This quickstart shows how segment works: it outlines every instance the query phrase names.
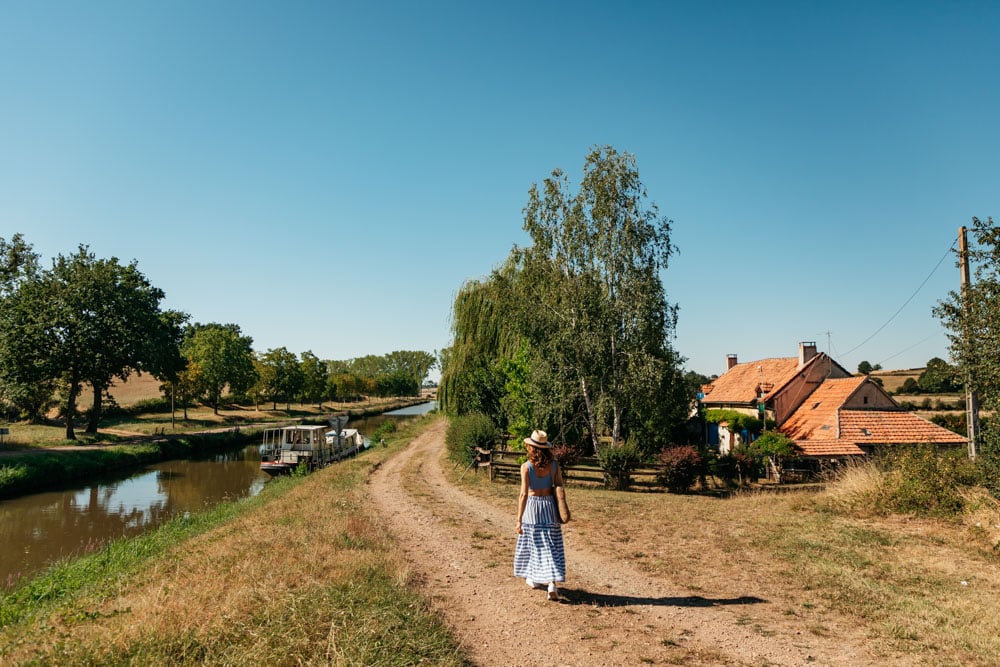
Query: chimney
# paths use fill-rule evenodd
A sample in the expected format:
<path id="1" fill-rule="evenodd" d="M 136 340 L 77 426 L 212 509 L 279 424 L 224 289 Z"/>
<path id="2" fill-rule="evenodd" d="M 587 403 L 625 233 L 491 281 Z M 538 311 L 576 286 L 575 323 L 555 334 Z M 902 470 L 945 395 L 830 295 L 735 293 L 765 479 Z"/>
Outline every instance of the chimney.
<path id="1" fill-rule="evenodd" d="M 732 369 L 738 363 L 737 358 L 737 354 L 727 354 L 727 370 Z"/>
<path id="2" fill-rule="evenodd" d="M 799 358 L 798 367 L 801 368 L 817 354 L 816 342 L 799 342 Z"/>

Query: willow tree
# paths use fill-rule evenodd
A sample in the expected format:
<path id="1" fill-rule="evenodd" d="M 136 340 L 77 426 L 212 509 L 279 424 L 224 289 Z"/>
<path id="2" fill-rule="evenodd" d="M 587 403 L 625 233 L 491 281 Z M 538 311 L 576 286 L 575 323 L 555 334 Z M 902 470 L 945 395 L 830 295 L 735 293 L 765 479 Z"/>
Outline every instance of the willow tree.
<path id="1" fill-rule="evenodd" d="M 452 311 L 453 344 L 441 352 L 442 375 L 438 395 L 440 404 L 446 413 L 456 415 L 478 412 L 486 413 L 496 423 L 503 425 L 503 412 L 500 402 L 503 396 L 503 379 L 497 366 L 502 360 L 512 357 L 518 341 L 518 333 L 510 317 L 511 302 L 503 268 L 496 271 L 486 281 L 467 281 L 458 292 Z"/>
<path id="2" fill-rule="evenodd" d="M 649 200 L 633 156 L 606 146 L 593 149 L 586 159 L 579 189 L 574 192 L 565 174 L 557 168 L 540 188 L 532 186 L 524 213 L 524 228 L 531 236 L 532 246 L 516 252 L 521 272 L 534 299 L 518 309 L 523 334 L 550 370 L 549 376 L 576 388 L 595 450 L 601 433 L 608 433 L 616 444 L 622 437 L 624 423 L 643 423 L 636 409 L 678 382 L 680 360 L 668 344 L 676 323 L 676 307 L 667 303 L 660 277 L 675 249 L 670 240 L 670 223 Z"/>

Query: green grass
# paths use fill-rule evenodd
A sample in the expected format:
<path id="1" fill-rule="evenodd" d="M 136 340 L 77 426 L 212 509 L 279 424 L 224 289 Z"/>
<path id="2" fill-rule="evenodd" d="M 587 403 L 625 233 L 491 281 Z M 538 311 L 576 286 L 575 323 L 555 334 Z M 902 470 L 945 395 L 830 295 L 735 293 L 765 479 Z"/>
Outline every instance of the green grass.
<path id="1" fill-rule="evenodd" d="M 381 448 L 305 477 L 280 478 L 269 483 L 259 495 L 170 522 L 140 537 L 113 542 L 98 552 L 58 564 L 0 597 L 0 663 L 23 665 L 246 665 L 271 664 L 406 665 L 468 665 L 441 619 L 407 585 L 406 570 L 382 524 L 365 510 L 365 482 L 371 470 L 415 436 L 429 420 L 420 418 L 406 425 Z"/>

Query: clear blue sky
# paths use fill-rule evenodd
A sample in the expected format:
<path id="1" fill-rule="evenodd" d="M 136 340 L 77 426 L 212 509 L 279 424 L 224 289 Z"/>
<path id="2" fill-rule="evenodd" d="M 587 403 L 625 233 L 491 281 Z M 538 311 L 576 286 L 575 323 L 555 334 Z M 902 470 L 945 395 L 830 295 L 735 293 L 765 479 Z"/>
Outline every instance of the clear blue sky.
<path id="1" fill-rule="evenodd" d="M 798 341 L 814 340 L 852 371 L 864 359 L 892 368 L 921 366 L 933 356 L 948 357 L 944 332 L 930 308 L 959 283 L 951 255 L 934 270 L 971 216 L 1000 215 L 1000 5 L 986 2 L 647 2 L 615 3 L 319 2 L 11 2 L 0 4 L 0 237 L 21 231 L 46 260 L 87 243 L 98 256 L 132 260 L 167 295 L 166 306 L 187 311 L 198 321 L 236 322 L 261 350 L 281 346 L 337 360 L 404 349 L 437 350 L 449 344 L 450 304 L 463 281 L 488 274 L 524 236 L 521 212 L 530 186 L 560 166 L 578 183 L 584 157 L 595 144 L 633 153 L 652 201 L 671 219 L 680 253 L 663 276 L 669 299 L 681 307 L 675 345 L 693 371 L 720 373 L 728 352 L 744 360 L 796 354 Z M 861 348 L 853 349 L 889 320 L 929 275 L 930 279 L 891 323 Z"/>

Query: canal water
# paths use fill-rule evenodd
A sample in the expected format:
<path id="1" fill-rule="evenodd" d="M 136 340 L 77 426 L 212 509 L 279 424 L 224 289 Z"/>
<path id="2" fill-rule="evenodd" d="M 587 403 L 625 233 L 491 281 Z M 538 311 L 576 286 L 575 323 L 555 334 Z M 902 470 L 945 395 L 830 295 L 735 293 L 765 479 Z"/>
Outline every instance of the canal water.
<path id="1" fill-rule="evenodd" d="M 98 549 L 115 538 L 135 536 L 176 516 L 205 510 L 220 502 L 254 496 L 262 490 L 269 477 L 260 471 L 258 445 L 253 445 L 208 459 L 167 461 L 124 475 L 65 490 L 33 494 L 0 502 L 0 589 L 10 588 L 24 577 L 31 576 L 52 563 Z M 434 408 L 436 403 L 427 403 L 380 415 L 352 420 L 347 426 L 369 435 L 385 421 L 423 414 Z"/>

